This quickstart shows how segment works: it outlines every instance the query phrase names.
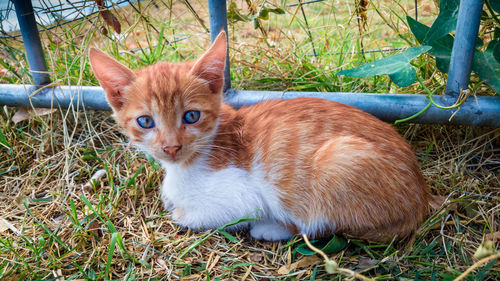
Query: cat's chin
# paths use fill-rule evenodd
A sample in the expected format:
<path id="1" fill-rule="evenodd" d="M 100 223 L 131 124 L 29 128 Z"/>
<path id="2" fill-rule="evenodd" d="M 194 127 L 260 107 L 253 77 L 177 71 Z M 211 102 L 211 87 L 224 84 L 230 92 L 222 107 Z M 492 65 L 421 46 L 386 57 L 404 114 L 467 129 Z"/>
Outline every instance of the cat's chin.
<path id="1" fill-rule="evenodd" d="M 184 162 L 184 159 L 175 158 L 175 159 L 170 158 L 166 157 L 153 157 L 157 159 L 157 160 L 163 164 L 164 163 L 170 165 L 180 164 Z"/>

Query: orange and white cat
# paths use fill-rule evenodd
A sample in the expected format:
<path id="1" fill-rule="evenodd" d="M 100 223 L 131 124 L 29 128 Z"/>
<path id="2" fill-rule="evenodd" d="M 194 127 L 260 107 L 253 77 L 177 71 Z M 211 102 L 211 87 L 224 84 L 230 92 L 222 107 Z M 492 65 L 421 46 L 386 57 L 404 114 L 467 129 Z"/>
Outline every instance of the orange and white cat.
<path id="1" fill-rule="evenodd" d="M 163 62 L 135 71 L 131 70 L 100 51 L 92 48 L 89 53 L 92 69 L 104 90 L 117 122 L 125 131 L 133 144 L 159 161 L 166 172 L 161 189 L 161 196 L 165 206 L 172 211 L 172 218 L 182 226 L 195 229 L 214 229 L 250 214 L 261 219 L 237 225 L 233 228 L 249 227 L 252 238 L 272 241 L 288 239 L 295 234 L 305 234 L 312 238 L 332 233 L 342 233 L 370 240 L 386 241 L 394 237 L 403 237 L 415 230 L 424 219 L 428 211 L 429 192 L 411 148 L 391 126 L 362 111 L 347 105 L 315 98 L 269 101 L 236 110 L 223 103 L 223 72 L 227 46 L 225 33 L 221 32 L 208 51 L 195 61 L 176 64 Z"/>

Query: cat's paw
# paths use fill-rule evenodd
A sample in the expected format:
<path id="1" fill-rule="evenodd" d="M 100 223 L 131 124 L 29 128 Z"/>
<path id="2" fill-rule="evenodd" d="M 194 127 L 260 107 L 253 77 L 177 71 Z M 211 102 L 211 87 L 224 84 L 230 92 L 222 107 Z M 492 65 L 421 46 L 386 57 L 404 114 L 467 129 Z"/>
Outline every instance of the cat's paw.
<path id="1" fill-rule="evenodd" d="M 277 241 L 288 240 L 292 235 L 286 228 L 275 222 L 256 222 L 252 227 L 250 231 L 250 235 L 255 239 L 260 240 L 273 241 Z"/>

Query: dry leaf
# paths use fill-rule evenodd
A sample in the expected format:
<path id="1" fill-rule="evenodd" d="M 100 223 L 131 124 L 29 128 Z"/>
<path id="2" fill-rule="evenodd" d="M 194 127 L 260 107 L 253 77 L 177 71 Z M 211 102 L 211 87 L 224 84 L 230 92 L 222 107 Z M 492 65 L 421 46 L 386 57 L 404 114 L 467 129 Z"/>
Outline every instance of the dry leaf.
<path id="1" fill-rule="evenodd" d="M 212 270 L 218 262 L 221 257 L 222 256 L 216 255 L 218 256 L 215 256 L 214 260 L 213 260 L 208 268 L 208 272 L 211 272 Z"/>
<path id="2" fill-rule="evenodd" d="M 97 182 L 104 176 L 106 175 L 106 170 L 102 169 L 101 169 L 97 171 L 96 171 L 92 177 L 91 178 L 89 182 L 87 183 L 82 187 L 84 191 L 89 192 L 92 190 L 92 182 L 95 180 Z"/>
<path id="3" fill-rule="evenodd" d="M 485 235 L 485 240 L 489 240 L 494 242 L 499 241 L 500 241 L 500 232 L 493 232 L 495 233 L 490 233 Z"/>
<path id="4" fill-rule="evenodd" d="M 26 210 L 25 204 L 27 206 L 31 205 L 30 204 L 30 199 L 26 196 L 24 194 L 20 193 L 15 199 L 16 204 L 19 209 L 24 211 L 25 210 Z"/>
<path id="5" fill-rule="evenodd" d="M 180 278 L 180 280 L 198 280 L 202 277 L 201 276 L 200 274 L 194 274 L 186 276 Z"/>
<path id="6" fill-rule="evenodd" d="M 160 267 L 162 271 L 168 272 L 170 271 L 166 262 L 161 258 L 157 258 L 156 263 L 157 261 L 157 263 Z"/>
<path id="7" fill-rule="evenodd" d="M 430 199 L 429 204 L 433 210 L 437 210 L 441 208 L 441 207 L 445 202 L 447 198 L 448 197 L 442 196 L 434 195 L 431 197 L 431 201 Z"/>
<path id="8" fill-rule="evenodd" d="M 64 281 L 66 280 L 63 275 L 62 272 L 62 270 L 61 269 L 57 269 L 56 272 L 56 274 L 54 274 L 54 277 L 57 277 L 57 280 L 60 281 Z"/>
<path id="9" fill-rule="evenodd" d="M 361 257 L 357 267 L 356 272 L 361 273 L 369 270 L 373 268 L 377 267 L 379 260 L 373 259 L 366 257 Z"/>
<path id="10" fill-rule="evenodd" d="M 106 24 L 112 26 L 116 33 L 120 34 L 121 32 L 121 25 L 118 20 L 108 9 L 105 5 L 104 0 L 95 0 L 96 3 L 99 9 L 101 17 L 102 17 Z M 101 33 L 102 33 L 106 35 L 107 34 L 107 30 L 105 27 L 101 27 Z"/>
<path id="11" fill-rule="evenodd" d="M 100 30 L 101 34 L 106 35 L 108 34 L 108 31 L 106 27 L 105 26 L 101 26 L 99 30 Z"/>
<path id="12" fill-rule="evenodd" d="M 489 241 L 484 241 L 477 249 L 473 256 L 477 259 L 481 259 L 489 256 L 495 254 L 495 246 L 493 241 L 491 241 L 487 240 Z"/>
<path id="13" fill-rule="evenodd" d="M 17 124 L 19 122 L 26 120 L 28 120 L 36 116 L 41 116 L 49 114 L 54 112 L 58 109 L 52 108 L 32 108 L 20 107 L 16 112 L 12 118 L 12 121 Z"/>
<path id="14" fill-rule="evenodd" d="M 10 228 L 4 223 L 4 219 L 0 219 L 0 233 L 4 232 L 8 229 Z"/>
<path id="15" fill-rule="evenodd" d="M 108 10 L 101 10 L 100 13 L 101 16 L 107 25 L 112 26 L 116 33 L 120 34 L 121 32 L 121 25 L 116 17 Z"/>
<path id="16" fill-rule="evenodd" d="M 97 237 L 102 237 L 103 235 L 102 230 L 101 230 L 99 222 L 96 220 L 95 220 L 91 222 L 89 227 L 88 232 L 94 233 Z"/>
<path id="17" fill-rule="evenodd" d="M 249 259 L 250 257 L 250 261 L 255 262 L 259 262 L 263 259 L 263 255 L 258 253 L 252 253 L 254 254 L 250 254 Z"/>
<path id="18" fill-rule="evenodd" d="M 279 274 L 283 275 L 287 274 L 291 271 L 297 269 L 303 268 L 315 264 L 321 260 L 319 257 L 315 256 L 307 256 L 296 262 L 289 265 L 282 266 L 278 271 Z"/>
<path id="19" fill-rule="evenodd" d="M 22 233 L 9 222 L 6 220 L 2 218 L 1 220 L 0 218 L 0 233 L 3 232 L 4 232 L 8 229 L 9 229 L 16 234 L 19 235 Z"/>

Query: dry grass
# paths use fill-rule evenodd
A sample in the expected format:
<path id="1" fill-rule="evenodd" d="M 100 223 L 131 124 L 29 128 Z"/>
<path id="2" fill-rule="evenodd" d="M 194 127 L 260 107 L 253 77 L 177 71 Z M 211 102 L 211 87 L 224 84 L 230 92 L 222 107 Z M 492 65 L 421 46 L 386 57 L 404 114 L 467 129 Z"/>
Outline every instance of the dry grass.
<path id="1" fill-rule="evenodd" d="M 153 160 L 133 150 L 118 130 L 108 113 L 62 110 L 16 123 L 12 121 L 16 109 L 8 108 L 0 116 L 0 280 L 68 280 L 72 279 L 167 280 L 345 280 L 346 276 L 327 273 L 318 256 L 304 256 L 296 251 L 302 240 L 298 237 L 287 242 L 273 243 L 254 241 L 244 231 L 229 235 L 219 231 L 196 233 L 176 227 L 161 205 L 158 188 L 163 175 L 161 169 Z M 459 275 L 477 261 L 472 255 L 484 240 L 500 232 L 500 129 L 431 125 L 404 125 L 397 127 L 414 148 L 433 194 L 447 197 L 446 203 L 435 211 L 414 237 L 388 245 L 350 239 L 347 248 L 330 256 L 342 267 L 358 271 L 377 280 L 449 280 Z M 267 39 L 248 22 L 230 25 L 233 87 L 252 89 L 290 89 L 311 90 L 424 92 L 417 84 L 401 90 L 394 88 L 385 77 L 368 79 L 342 80 L 333 75 L 342 67 L 362 62 L 356 21 L 353 16 L 353 1 L 328 2 L 305 6 L 316 50 L 320 53 L 354 52 L 350 54 L 311 57 L 312 48 L 299 13 L 290 25 L 295 8 L 288 8 L 285 16 L 271 16 L 270 21 L 261 23 L 268 33 Z M 42 34 L 52 76 L 56 81 L 81 85 L 96 85 L 84 55 L 88 44 L 99 46 L 113 54 L 129 49 L 133 43 L 155 46 L 161 36 L 135 11 L 127 7 L 118 12 L 126 34 L 125 40 L 110 39 L 95 31 L 101 24 L 97 17 L 90 17 L 87 22 L 66 25 Z M 170 5 L 168 1 L 156 1 L 159 9 L 149 2 L 143 2 L 138 8 L 158 30 L 164 30 L 166 39 L 170 41 L 192 35 L 191 39 L 172 44 L 156 52 L 122 52 L 120 58 L 124 63 L 137 67 L 160 60 L 181 60 L 195 57 L 208 45 L 208 36 L 180 0 L 173 4 L 172 14 L 164 7 Z M 364 48 L 401 47 L 414 42 L 400 18 L 402 7 L 410 14 L 413 1 L 375 1 L 379 14 L 371 7 L 368 14 L 370 28 L 364 35 Z M 18 42 L 2 39 L 3 61 L 13 68 L 7 71 L 3 82 L 28 83 L 30 79 L 24 66 L 18 62 L 24 58 Z M 434 63 L 426 56 L 414 63 L 431 88 L 445 81 L 440 74 L 434 74 Z M 499 264 L 490 263 L 474 271 L 469 280 L 499 280 Z M 427 10 L 428 1 L 422 1 L 420 10 L 425 22 L 429 23 L 434 12 Z M 192 3 L 202 19 L 208 19 L 204 0 Z M 473 84 L 477 94 L 491 94 L 491 89 L 479 85 L 474 77 Z M 100 170 L 105 170 L 105 176 L 88 184 L 90 180 Z M 367 54 L 367 59 L 379 58 L 380 54 Z M 237 5 L 246 9 L 245 1 Z"/>

